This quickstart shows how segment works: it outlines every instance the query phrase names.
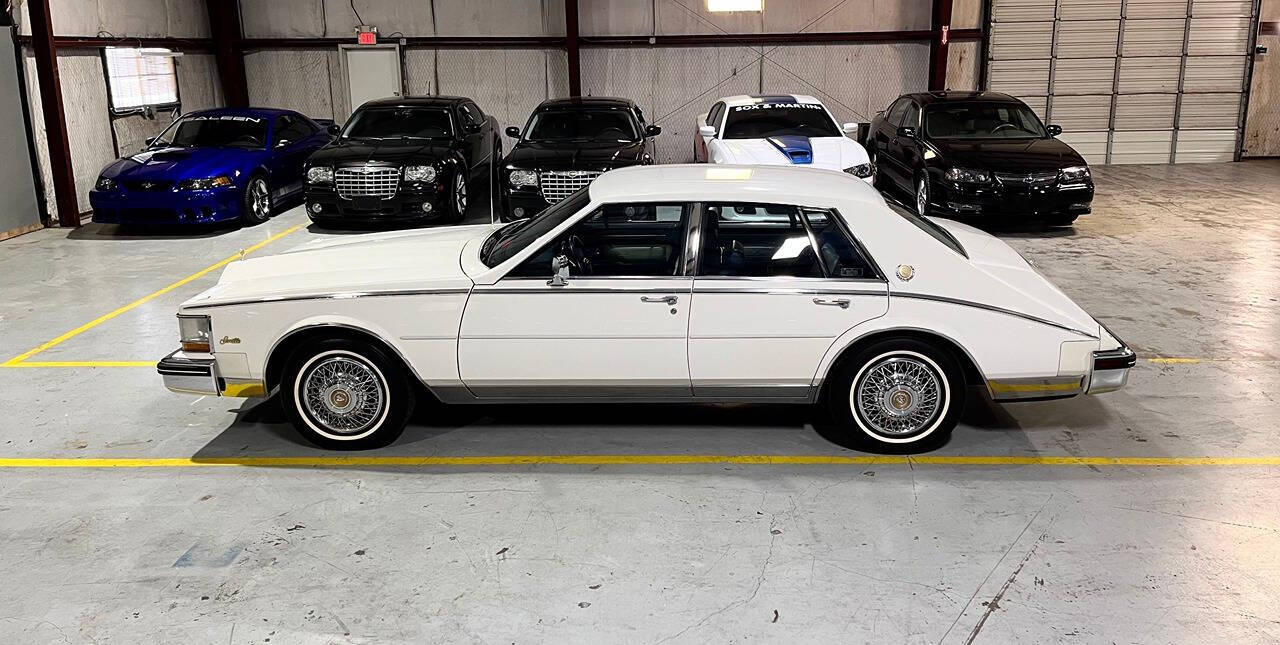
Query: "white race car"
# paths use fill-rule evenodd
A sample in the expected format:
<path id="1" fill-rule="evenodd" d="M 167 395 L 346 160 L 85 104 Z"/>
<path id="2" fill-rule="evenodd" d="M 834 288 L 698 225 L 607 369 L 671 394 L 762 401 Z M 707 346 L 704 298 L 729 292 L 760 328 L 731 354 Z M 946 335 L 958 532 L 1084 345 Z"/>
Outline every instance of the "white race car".
<path id="1" fill-rule="evenodd" d="M 698 138 L 695 142 L 695 161 L 720 164 L 799 165 L 847 172 L 870 183 L 874 174 L 868 155 L 863 146 L 847 136 L 857 132 L 858 124 L 850 123 L 839 125 L 827 108 L 816 97 L 801 95 L 742 95 L 720 98 L 708 112 L 697 117 Z"/>

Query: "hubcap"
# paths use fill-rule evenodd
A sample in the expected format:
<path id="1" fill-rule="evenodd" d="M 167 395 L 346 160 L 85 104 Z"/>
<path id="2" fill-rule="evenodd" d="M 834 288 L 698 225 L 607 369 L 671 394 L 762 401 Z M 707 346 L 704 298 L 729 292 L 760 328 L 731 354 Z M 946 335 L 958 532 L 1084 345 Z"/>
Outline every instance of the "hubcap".
<path id="1" fill-rule="evenodd" d="M 941 377 L 933 367 L 913 356 L 891 356 L 879 360 L 864 370 L 855 385 L 852 397 L 856 415 L 874 432 L 891 437 L 900 437 L 923 431 L 935 421 L 941 409 L 943 387 Z"/>
<path id="2" fill-rule="evenodd" d="M 265 181 L 258 179 L 251 185 L 251 207 L 255 215 L 259 218 L 264 218 L 269 214 L 270 208 L 270 196 Z"/>
<path id="3" fill-rule="evenodd" d="M 354 435 L 366 431 L 379 421 L 386 399 L 381 379 L 370 365 L 350 357 L 336 356 L 322 360 L 309 368 L 302 378 L 303 403 L 309 415 L 326 429 L 338 435 Z"/>

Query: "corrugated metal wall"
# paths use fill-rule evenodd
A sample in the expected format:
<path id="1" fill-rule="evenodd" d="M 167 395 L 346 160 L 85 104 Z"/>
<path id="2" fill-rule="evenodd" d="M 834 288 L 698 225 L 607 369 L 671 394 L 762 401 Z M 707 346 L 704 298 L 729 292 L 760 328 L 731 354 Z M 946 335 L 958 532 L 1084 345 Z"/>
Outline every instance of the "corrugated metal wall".
<path id="1" fill-rule="evenodd" d="M 1231 161 L 1241 134 L 1242 103 L 1253 9 L 1253 0 L 994 0 L 990 23 L 991 35 L 988 64 L 988 88 L 1021 97 L 1047 121 L 1064 127 L 1063 140 L 1072 144 L 1092 163 L 1150 163 Z"/>

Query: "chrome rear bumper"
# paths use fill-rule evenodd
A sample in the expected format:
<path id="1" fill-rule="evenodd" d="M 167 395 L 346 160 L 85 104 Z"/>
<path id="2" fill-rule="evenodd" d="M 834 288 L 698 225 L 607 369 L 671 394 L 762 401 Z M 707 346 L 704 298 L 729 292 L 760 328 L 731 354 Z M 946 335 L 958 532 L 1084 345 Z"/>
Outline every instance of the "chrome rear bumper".
<path id="1" fill-rule="evenodd" d="M 1093 369 L 1087 392 L 1091 394 L 1097 394 L 1115 391 L 1120 389 L 1126 385 L 1130 369 L 1136 364 L 1136 354 L 1129 348 L 1123 345 L 1117 349 L 1094 352 L 1094 360 Z"/>
<path id="2" fill-rule="evenodd" d="M 185 355 L 180 350 L 176 350 L 158 362 L 156 367 L 163 380 L 165 387 L 173 392 L 218 396 L 220 391 L 215 358 L 192 358 Z"/>

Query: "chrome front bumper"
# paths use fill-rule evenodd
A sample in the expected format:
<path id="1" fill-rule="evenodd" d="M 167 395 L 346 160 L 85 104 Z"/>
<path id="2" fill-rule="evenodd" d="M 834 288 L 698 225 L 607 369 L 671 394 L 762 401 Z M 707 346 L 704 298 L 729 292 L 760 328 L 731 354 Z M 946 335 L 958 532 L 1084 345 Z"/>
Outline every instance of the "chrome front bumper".
<path id="1" fill-rule="evenodd" d="M 1093 369 L 1087 392 L 1091 394 L 1097 394 L 1115 391 L 1120 389 L 1126 385 L 1130 369 L 1136 364 L 1136 354 L 1129 348 L 1123 345 L 1117 349 L 1094 352 L 1094 360 Z"/>
<path id="2" fill-rule="evenodd" d="M 220 395 L 220 389 L 215 358 L 192 358 L 187 356 L 180 350 L 176 350 L 158 362 L 156 367 L 163 380 L 165 387 L 174 392 L 207 395 Z"/>

